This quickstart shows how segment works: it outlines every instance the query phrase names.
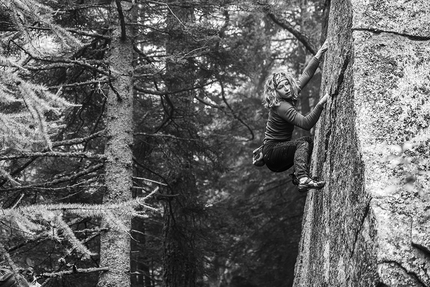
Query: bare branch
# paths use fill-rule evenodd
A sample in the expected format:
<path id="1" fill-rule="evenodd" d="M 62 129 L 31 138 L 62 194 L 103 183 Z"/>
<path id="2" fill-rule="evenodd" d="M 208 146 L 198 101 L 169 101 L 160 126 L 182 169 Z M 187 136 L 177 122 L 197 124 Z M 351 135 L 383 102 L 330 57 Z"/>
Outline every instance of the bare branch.
<path id="1" fill-rule="evenodd" d="M 188 141 L 199 141 L 198 139 L 184 138 L 180 138 L 172 135 L 157 133 L 153 134 L 145 133 L 136 133 L 133 135 L 138 136 L 142 136 L 159 137 L 164 137 L 177 140 Z"/>
<path id="2" fill-rule="evenodd" d="M 54 142 L 52 144 L 53 147 L 63 146 L 70 145 L 78 144 L 80 143 L 87 142 L 92 139 L 96 137 L 101 136 L 104 132 L 104 130 L 103 130 L 89 136 L 85 138 L 80 138 L 62 141 Z M 19 168 L 10 173 L 11 176 L 14 176 L 18 174 L 36 160 L 38 157 L 34 156 L 36 157 L 33 157 Z M 0 187 L 4 185 L 7 181 L 8 180 L 2 180 L 4 181 L 0 182 Z"/>
<path id="3" fill-rule="evenodd" d="M 247 140 L 249 141 L 253 140 L 255 136 L 253 131 L 249 126 L 249 125 L 244 122 L 240 117 L 236 115 L 234 111 L 228 103 L 226 98 L 225 95 L 224 83 L 220 80 L 219 81 L 219 82 L 221 86 L 221 92 L 222 98 L 227 107 L 231 112 L 234 118 L 236 119 L 246 127 L 249 131 L 251 135 L 251 138 Z"/>
<path id="4" fill-rule="evenodd" d="M 219 105 L 213 104 L 206 101 L 195 95 L 194 94 L 194 98 L 203 104 L 217 109 L 223 110 L 226 107 Z"/>
<path id="5" fill-rule="evenodd" d="M 102 136 L 105 131 L 106 130 L 102 130 L 102 131 L 97 132 L 87 137 L 83 138 L 76 138 L 74 139 L 61 141 L 53 142 L 53 147 L 63 146 L 70 145 L 79 144 L 85 142 L 87 142 L 92 139 L 97 137 Z"/>
<path id="6" fill-rule="evenodd" d="M 65 176 L 51 181 L 46 182 L 42 182 L 29 185 L 10 188 L 1 189 L 0 191 L 11 191 L 28 189 L 40 187 L 47 187 L 66 182 L 74 180 L 80 177 L 96 171 L 104 166 L 104 165 L 105 164 L 101 163 L 88 168 L 82 171 L 69 176 Z"/>
<path id="7" fill-rule="evenodd" d="M 78 65 L 94 70 L 104 75 L 108 75 L 107 72 L 97 68 L 96 65 L 102 65 L 106 62 L 99 60 L 87 60 L 83 61 L 64 59 L 65 58 L 60 59 L 54 58 L 41 58 L 32 54 L 23 47 L 14 41 L 11 42 L 16 46 L 30 57 L 30 58 L 38 61 L 52 63 L 52 64 L 26 66 L 25 68 L 28 70 L 38 71 L 39 70 L 46 70 L 59 68 L 72 67 Z"/>
<path id="8" fill-rule="evenodd" d="M 120 19 L 121 33 L 121 41 L 125 41 L 126 39 L 126 29 L 124 15 L 122 9 L 121 2 L 120 0 L 116 0 L 116 4 L 119 18 Z"/>
<path id="9" fill-rule="evenodd" d="M 72 11 L 88 9 L 97 8 L 109 8 L 109 5 L 107 1 L 106 4 L 103 4 L 103 3 L 101 0 L 99 4 L 79 4 L 74 6 L 62 8 L 63 11 Z"/>
<path id="10" fill-rule="evenodd" d="M 161 185 L 166 186 L 167 186 L 167 184 L 159 182 L 160 181 L 157 181 L 145 178 L 137 177 L 133 176 L 134 179 L 142 180 L 147 181 Z"/>
<path id="11" fill-rule="evenodd" d="M 271 20 L 282 28 L 285 29 L 296 37 L 312 55 L 316 55 L 316 52 L 310 43 L 310 42 L 306 36 L 297 30 L 290 24 L 287 22 L 279 20 L 273 13 L 268 13 L 268 15 Z"/>
<path id="12" fill-rule="evenodd" d="M 148 90 L 135 85 L 134 87 L 138 92 L 142 92 L 142 93 L 155 95 L 162 96 L 180 93 L 191 91 L 198 89 L 203 89 L 203 88 L 212 84 L 216 82 L 216 80 L 214 80 L 198 86 L 195 86 L 179 90 L 169 91 L 162 91 Z"/>
<path id="13" fill-rule="evenodd" d="M 108 81 L 109 80 L 105 77 L 103 77 L 97 80 L 92 80 L 83 82 L 79 82 L 71 84 L 66 84 L 55 86 L 50 86 L 47 88 L 51 89 L 66 88 L 68 88 L 81 86 L 95 84 L 107 83 Z"/>

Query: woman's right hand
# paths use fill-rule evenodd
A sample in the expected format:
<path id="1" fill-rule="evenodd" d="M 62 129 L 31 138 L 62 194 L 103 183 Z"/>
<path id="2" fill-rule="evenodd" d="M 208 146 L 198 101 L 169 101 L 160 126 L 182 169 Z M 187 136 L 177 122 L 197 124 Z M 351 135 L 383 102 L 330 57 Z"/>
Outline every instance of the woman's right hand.
<path id="1" fill-rule="evenodd" d="M 325 104 L 327 101 L 329 97 L 329 94 L 327 93 L 319 100 L 318 105 L 325 105 Z"/>
<path id="2" fill-rule="evenodd" d="M 315 57 L 319 60 L 328 49 L 328 40 L 325 40 L 325 41 L 316 54 Z"/>
<path id="3" fill-rule="evenodd" d="M 325 40 L 325 41 L 322 45 L 319 50 L 323 53 L 325 53 L 328 49 L 328 40 Z"/>

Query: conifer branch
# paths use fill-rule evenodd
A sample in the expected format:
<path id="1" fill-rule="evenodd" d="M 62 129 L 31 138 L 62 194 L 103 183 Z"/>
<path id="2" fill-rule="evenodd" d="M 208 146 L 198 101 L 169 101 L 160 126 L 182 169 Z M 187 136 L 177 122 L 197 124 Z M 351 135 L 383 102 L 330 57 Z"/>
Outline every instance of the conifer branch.
<path id="1" fill-rule="evenodd" d="M 11 176 L 14 176 L 18 174 L 26 168 L 35 160 L 37 159 L 35 158 L 33 158 L 31 159 L 17 169 L 10 173 Z M 4 180 L 0 182 L 0 187 L 4 185 L 7 181 L 8 180 Z"/>
<path id="2" fill-rule="evenodd" d="M 4 259 L 9 267 L 10 266 L 14 272 L 15 273 L 19 272 L 18 271 L 18 269 L 11 257 L 9 253 L 7 251 L 3 244 L 0 241 L 0 258 L 2 258 L 2 262 Z"/>
<path id="3" fill-rule="evenodd" d="M 84 256 L 85 259 L 87 259 L 94 255 L 84 244 L 84 243 L 79 240 L 76 236 L 73 231 L 65 221 L 63 220 L 61 215 L 55 218 L 55 226 L 62 231 L 63 236 L 70 242 L 73 247 L 73 250 L 75 250 Z"/>
<path id="4" fill-rule="evenodd" d="M 14 251 L 23 247 L 28 244 L 36 242 L 41 242 L 50 238 L 52 238 L 52 236 L 50 234 L 51 231 L 45 231 L 35 237 L 28 239 L 21 243 L 8 249 L 7 252 L 14 252 Z M 69 225 L 73 225 L 80 221 L 80 220 L 81 219 L 77 218 L 68 223 Z"/>
<path id="5" fill-rule="evenodd" d="M 90 228 L 92 229 L 88 229 L 76 230 L 73 232 L 78 233 L 95 233 L 99 234 L 104 231 L 108 231 L 108 229 L 106 228 Z M 90 240 L 85 240 L 85 242 L 86 242 Z"/>
<path id="6" fill-rule="evenodd" d="M 0 65 L 4 67 L 4 66 L 15 67 L 22 71 L 27 72 L 27 69 L 26 69 L 19 64 L 12 60 L 4 57 L 0 55 Z"/>
<path id="7" fill-rule="evenodd" d="M 4 156 L 0 157 L 0 160 L 11 160 L 24 158 L 35 157 L 75 157 L 89 159 L 105 160 L 107 158 L 103 155 L 94 154 L 87 152 L 58 152 L 52 151 L 50 152 L 32 152 L 34 153 L 26 152 L 20 152 L 20 153 L 16 155 Z"/>
<path id="8" fill-rule="evenodd" d="M 105 131 L 106 130 L 102 130 L 100 131 L 83 138 L 76 138 L 68 140 L 53 142 L 53 147 L 74 145 L 82 143 L 87 142 L 92 139 L 103 135 Z"/>
<path id="9" fill-rule="evenodd" d="M 111 37 L 104 35 L 96 33 L 92 33 L 76 29 L 72 28 L 66 28 L 65 31 L 77 34 L 84 36 L 92 37 L 97 38 L 101 38 L 106 40 L 110 40 L 111 38 Z M 53 30 L 52 29 L 48 27 L 44 27 L 27 25 L 22 27 L 26 27 L 24 28 L 31 30 L 49 31 Z"/>
<path id="10" fill-rule="evenodd" d="M 102 231 L 108 231 L 108 229 L 106 228 L 97 228 L 97 230 L 95 234 L 93 234 L 90 236 L 79 242 L 82 244 L 82 245 L 87 243 L 95 238 L 100 235 Z M 69 256 L 77 249 L 75 245 L 72 249 L 67 249 L 63 256 L 59 259 L 57 260 L 60 262 L 65 262 L 67 257 Z M 68 226 L 71 226 L 80 221 L 79 219 L 75 219 L 73 222 L 69 223 L 68 222 Z M 75 236 L 75 234 L 81 233 L 83 232 L 79 232 L 84 230 L 82 230 L 74 230 L 73 232 L 73 236 L 78 240 Z"/>
<path id="11" fill-rule="evenodd" d="M 156 192 L 159 190 L 157 188 L 148 195 L 143 198 L 136 198 L 125 202 L 112 204 L 84 204 L 80 203 L 62 204 L 39 204 L 24 206 L 14 209 L 9 208 L 7 209 L 3 209 L 0 217 L 6 217 L 17 211 L 23 213 L 27 213 L 31 214 L 38 213 L 46 211 L 67 211 L 85 216 L 103 216 L 105 211 L 116 210 L 121 210 L 121 212 L 125 212 L 130 211 L 130 213 L 134 213 L 134 209 L 141 206 L 145 204 L 144 200 L 146 200 Z M 145 208 L 158 212 L 159 209 L 145 205 Z"/>
<path id="12" fill-rule="evenodd" d="M 37 183 L 29 185 L 10 188 L 1 189 L 0 191 L 9 191 L 22 190 L 35 188 L 42 187 L 47 187 L 51 186 L 65 182 L 72 181 L 80 177 L 96 171 L 104 166 L 104 164 L 102 163 L 90 167 L 82 171 L 69 176 L 65 176 L 54 180 L 45 182 Z M 64 189 L 66 188 L 68 187 L 64 187 Z"/>
<path id="13" fill-rule="evenodd" d="M 11 182 L 12 185 L 16 186 L 20 186 L 20 183 L 15 180 L 11 175 L 0 166 L 0 175 L 4 177 Z"/>
<path id="14" fill-rule="evenodd" d="M 99 267 L 97 268 L 88 268 L 84 269 L 80 268 L 75 268 L 71 270 L 67 270 L 63 271 L 48 273 L 43 273 L 39 276 L 44 277 L 61 277 L 61 276 L 74 274 L 81 273 L 103 272 L 105 272 L 109 271 L 109 268 L 105 267 Z"/>
<path id="15" fill-rule="evenodd" d="M 32 71 L 51 70 L 51 69 L 68 68 L 75 67 L 76 65 L 85 67 L 104 75 L 109 76 L 109 73 L 94 66 L 90 64 L 84 62 L 78 61 L 67 61 L 61 60 L 63 61 L 55 63 L 42 65 L 26 66 L 25 68 Z"/>

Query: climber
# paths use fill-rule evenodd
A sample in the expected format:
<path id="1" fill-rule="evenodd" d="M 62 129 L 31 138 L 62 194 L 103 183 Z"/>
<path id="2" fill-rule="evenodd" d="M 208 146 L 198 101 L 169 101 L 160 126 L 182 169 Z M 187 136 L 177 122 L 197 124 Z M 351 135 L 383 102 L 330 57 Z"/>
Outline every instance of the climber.
<path id="1" fill-rule="evenodd" d="M 266 81 L 264 89 L 264 106 L 269 109 L 269 115 L 267 120 L 262 152 L 265 165 L 273 172 L 281 172 L 286 170 L 295 165 L 295 173 L 292 174 L 294 184 L 298 185 L 299 191 L 303 192 L 313 188 L 320 189 L 325 185 L 325 181 L 318 181 L 312 178 L 309 174 L 309 163 L 312 152 L 313 144 L 313 139 L 310 137 L 303 137 L 292 140 L 293 128 L 297 126 L 306 130 L 310 130 L 317 122 L 329 96 L 324 95 L 310 113 L 305 117 L 296 110 L 296 102 L 300 92 L 311 79 L 319 65 L 319 61 L 328 48 L 327 40 L 307 65 L 298 82 L 287 72 L 282 70 L 272 73 Z"/>

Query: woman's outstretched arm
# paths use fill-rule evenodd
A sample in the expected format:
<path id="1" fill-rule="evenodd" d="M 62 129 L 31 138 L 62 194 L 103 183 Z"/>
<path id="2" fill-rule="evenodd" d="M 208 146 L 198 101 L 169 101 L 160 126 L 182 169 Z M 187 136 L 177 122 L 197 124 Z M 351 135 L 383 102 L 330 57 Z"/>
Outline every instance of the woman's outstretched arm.
<path id="1" fill-rule="evenodd" d="M 301 76 L 300 77 L 299 82 L 299 86 L 300 90 L 303 89 L 310 80 L 314 74 L 319 65 L 321 57 L 322 57 L 327 50 L 328 48 L 328 44 L 326 40 L 321 47 L 315 55 L 308 63 Z"/>

